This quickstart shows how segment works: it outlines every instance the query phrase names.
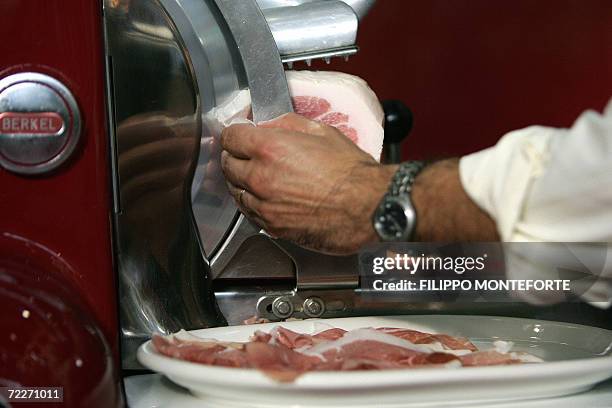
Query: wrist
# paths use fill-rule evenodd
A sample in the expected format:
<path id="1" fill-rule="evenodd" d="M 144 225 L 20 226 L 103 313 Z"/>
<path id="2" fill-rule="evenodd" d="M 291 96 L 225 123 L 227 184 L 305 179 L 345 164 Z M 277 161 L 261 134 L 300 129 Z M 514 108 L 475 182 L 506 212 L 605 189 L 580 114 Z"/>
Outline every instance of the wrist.
<path id="1" fill-rule="evenodd" d="M 388 190 L 394 176 L 399 169 L 399 165 L 378 165 L 371 168 L 367 177 L 367 181 L 369 194 L 366 193 L 363 208 L 361 215 L 362 222 L 361 224 L 364 228 L 364 245 L 380 242 L 381 240 L 372 223 L 372 218 L 374 214 Z"/>
<path id="2" fill-rule="evenodd" d="M 414 240 L 417 221 L 416 210 L 411 198 L 413 186 L 417 177 L 422 171 L 427 164 L 422 161 L 407 161 L 400 165 L 391 182 L 387 193 L 380 202 L 372 217 L 372 223 L 374 228 L 381 240 L 385 241 L 394 242 L 402 241 L 403 242 Z"/>

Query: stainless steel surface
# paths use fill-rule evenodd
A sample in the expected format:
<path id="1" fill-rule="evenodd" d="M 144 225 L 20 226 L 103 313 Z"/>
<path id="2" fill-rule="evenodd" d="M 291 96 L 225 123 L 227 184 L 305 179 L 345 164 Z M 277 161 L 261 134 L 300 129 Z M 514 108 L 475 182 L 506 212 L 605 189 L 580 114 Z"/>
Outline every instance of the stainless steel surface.
<path id="1" fill-rule="evenodd" d="M 612 329 L 612 317 L 608 311 L 597 309 L 587 304 L 569 303 L 547 306 L 531 305 L 520 302 L 497 301 L 481 302 L 426 301 L 409 297 L 404 301 L 390 301 L 383 296 L 378 298 L 373 294 L 351 289 L 329 290 L 304 290 L 298 291 L 288 288 L 242 284 L 224 288 L 216 293 L 219 306 L 229 325 L 241 325 L 245 320 L 255 316 L 273 321 L 279 320 L 272 311 L 271 306 L 274 300 L 281 296 L 290 300 L 295 310 L 290 318 L 310 318 L 303 311 L 303 304 L 310 297 L 320 298 L 325 304 L 325 310 L 321 318 L 329 318 L 357 316 L 423 314 L 426 310 L 427 314 L 458 314 L 520 317 L 564 321 Z M 258 305 L 254 311 L 253 305 Z"/>
<path id="2" fill-rule="evenodd" d="M 296 6 L 312 2 L 331 1 L 329 0 L 257 0 L 257 2 L 261 8 L 263 10 L 280 7 Z M 351 7 L 358 16 L 360 20 L 368 13 L 377 0 L 343 0 L 343 2 L 351 6 Z"/>
<path id="3" fill-rule="evenodd" d="M 259 122 L 273 119 L 293 110 L 282 63 L 272 35 L 263 14 L 254 0 L 215 0 L 235 40 L 245 72 L 248 81 L 252 105 L 253 121 Z M 261 230 L 241 214 L 233 229 L 229 232 L 228 237 L 219 250 L 212 256 L 211 267 L 215 276 L 220 274 L 248 238 L 260 234 Z"/>
<path id="4" fill-rule="evenodd" d="M 522 316 L 527 317 L 534 316 L 539 309 L 519 303 L 497 302 L 489 302 L 476 304 L 472 302 L 462 303 L 434 302 L 408 299 L 404 302 L 390 302 L 381 297 L 378 301 L 375 296 L 358 289 L 295 290 L 261 286 L 248 286 L 243 281 L 242 284 L 228 287 L 216 293 L 219 306 L 230 325 L 240 325 L 247 319 L 255 316 L 275 321 L 287 318 L 294 318 L 303 319 L 313 317 L 306 312 L 305 307 L 307 301 L 312 298 L 319 299 L 324 305 L 324 312 L 318 317 L 329 318 L 356 316 L 405 314 L 421 313 L 426 310 L 430 313 L 458 313 L 490 315 Z M 285 317 L 280 317 L 275 312 L 273 304 L 278 299 L 292 303 L 293 313 Z M 252 305 L 257 305 L 256 310 L 252 310 Z"/>
<path id="5" fill-rule="evenodd" d="M 202 129 L 198 161 L 191 190 L 194 216 L 197 224 L 201 245 L 206 255 L 210 257 L 219 246 L 236 219 L 237 211 L 233 198 L 228 194 L 224 178 L 220 171 L 220 159 L 219 138 L 222 127 L 219 109 L 233 102 L 248 86 L 239 57 L 236 53 L 236 47 L 223 24 L 221 17 L 214 7 L 201 0 L 161 0 L 160 2 L 170 15 L 185 45 L 197 84 L 197 92 L 201 101 Z M 246 95 L 244 102 L 246 108 L 234 116 L 247 117 L 249 104 L 248 91 L 244 91 Z"/>
<path id="6" fill-rule="evenodd" d="M 232 87 L 238 88 L 239 79 L 228 80 L 231 74 L 227 69 L 240 63 L 228 62 L 229 56 L 218 49 L 233 48 L 224 32 L 222 19 L 208 3 L 201 1 L 164 1 L 167 9 L 159 1 L 151 0 L 106 1 L 104 8 L 109 72 L 109 95 L 116 157 L 118 204 L 119 213 L 115 214 L 115 239 L 120 297 L 123 367 L 136 369 L 135 348 L 153 332 L 169 333 L 184 328 L 208 327 L 224 323 L 212 295 L 207 264 L 202 252 L 191 208 L 191 185 L 206 128 L 201 117 L 221 99 L 228 96 Z M 200 43 L 197 29 L 184 21 L 191 12 L 195 21 L 208 24 L 205 29 L 214 31 L 209 37 L 214 44 Z M 220 61 L 206 66 L 207 51 L 214 52 Z M 180 33 L 174 21 L 183 22 Z M 217 70 L 225 70 L 220 76 L 214 77 Z M 241 77 L 237 68 L 234 78 Z"/>
<path id="7" fill-rule="evenodd" d="M 342 0 L 346 3 L 353 8 L 353 9 L 358 16 L 360 20 L 366 16 L 376 2 L 376 0 Z"/>
<path id="8" fill-rule="evenodd" d="M 342 1 L 336 0 L 329 0 L 302 4 L 298 6 L 282 7 L 264 10 L 264 14 L 269 25 L 280 53 L 283 57 L 317 51 L 327 51 L 331 49 L 337 49 L 354 46 L 356 39 L 358 27 L 358 19 L 352 8 Z"/>
<path id="9" fill-rule="evenodd" d="M 301 290 L 326 289 L 352 288 L 357 289 L 359 282 L 359 273 L 357 256 L 331 256 L 307 250 L 289 242 L 281 240 L 273 241 L 288 254 L 294 262 L 296 269 L 296 289 Z"/>
<path id="10" fill-rule="evenodd" d="M 238 252 L 246 243 L 250 238 L 262 235 L 266 239 L 262 233 L 261 229 L 247 219 L 243 214 L 239 214 L 237 222 L 231 230 L 223 244 L 218 251 L 217 250 L 210 262 L 211 270 L 211 276 L 216 279 L 223 274 L 227 275 L 231 275 L 237 278 L 243 275 L 244 268 L 240 265 L 233 268 L 229 267 L 230 261 L 236 257 Z M 255 268 L 258 268 L 257 265 L 250 264 Z M 263 256 L 260 253 L 258 257 Z"/>
<path id="11" fill-rule="evenodd" d="M 220 307 L 226 314 L 229 324 L 236 324 L 245 320 L 253 315 L 273 321 L 282 320 L 288 318 L 296 318 L 301 319 L 317 317 L 331 318 L 371 313 L 376 308 L 368 309 L 361 307 L 359 292 L 350 289 L 328 290 L 308 290 L 294 291 L 271 290 L 267 292 L 259 292 L 253 288 L 249 289 L 243 288 L 234 288 L 217 294 Z M 231 303 L 238 304 L 252 303 L 256 298 L 257 309 L 255 314 L 251 310 L 247 317 L 239 312 L 245 310 L 237 307 L 235 311 L 229 309 Z M 280 299 L 291 304 L 292 313 L 281 317 L 275 310 L 274 303 Z"/>
<path id="12" fill-rule="evenodd" d="M 284 63 L 291 64 L 298 61 L 310 61 L 314 59 L 320 59 L 329 60 L 336 57 L 347 58 L 357 53 L 359 49 L 357 46 L 351 46 L 329 50 L 308 52 L 283 56 L 282 57 L 282 62 Z"/>
<path id="13" fill-rule="evenodd" d="M 249 237 L 245 240 L 236 252 L 234 257 L 228 260 L 227 266 L 221 271 L 213 271 L 212 278 L 225 281 L 242 281 L 246 282 L 280 280 L 295 282 L 295 267 L 291 258 L 265 235 L 261 234 L 257 234 Z M 220 254 L 226 254 L 227 252 L 221 251 Z"/>
<path id="14" fill-rule="evenodd" d="M 357 288 L 359 282 L 357 258 L 353 256 L 343 257 L 326 255 L 307 250 L 289 242 L 281 240 L 272 240 L 249 222 L 245 220 L 245 225 L 253 228 L 249 230 L 240 228 L 239 232 L 246 232 L 241 236 L 231 235 L 225 244 L 236 246 L 230 250 L 225 246 L 221 249 L 213 264 L 212 275 L 214 279 L 235 280 L 264 280 L 277 279 L 292 280 L 295 289 L 303 289 Z"/>
<path id="15" fill-rule="evenodd" d="M 24 174 L 39 174 L 48 172 L 62 165 L 73 153 L 79 141 L 81 130 L 81 123 L 80 112 L 75 99 L 69 89 L 59 81 L 47 75 L 30 72 L 25 72 L 12 75 L 0 80 L 0 114 L 5 114 L 2 119 L 10 124 L 11 118 L 7 115 L 22 115 L 21 118 L 12 117 L 19 122 L 26 121 L 25 126 L 19 126 L 19 132 L 0 133 L 0 166 L 15 173 Z M 57 121 L 62 120 L 61 129 L 44 132 L 35 118 L 36 114 L 54 115 Z M 31 127 L 31 133 L 24 131 Z M 12 128 L 3 124 L 2 128 Z"/>
<path id="16" fill-rule="evenodd" d="M 256 123 L 273 119 L 293 110 L 283 67 L 271 32 L 261 11 L 254 0 L 215 0 L 234 38 L 241 57 L 248 81 L 252 102 L 252 109 L 253 119 Z"/>

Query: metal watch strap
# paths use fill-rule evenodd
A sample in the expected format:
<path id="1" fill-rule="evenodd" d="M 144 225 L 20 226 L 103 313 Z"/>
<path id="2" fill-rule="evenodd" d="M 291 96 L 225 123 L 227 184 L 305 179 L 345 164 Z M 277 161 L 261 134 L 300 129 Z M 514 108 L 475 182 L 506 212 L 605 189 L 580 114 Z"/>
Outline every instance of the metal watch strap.
<path id="1" fill-rule="evenodd" d="M 418 174 L 423 170 L 426 165 L 426 163 L 422 161 L 409 161 L 401 164 L 394 176 L 390 185 L 388 194 L 392 196 L 398 196 L 410 193 L 415 180 Z"/>
<path id="2" fill-rule="evenodd" d="M 416 228 L 416 211 L 411 201 L 410 193 L 417 176 L 421 170 L 425 167 L 425 163 L 418 161 L 409 161 L 401 164 L 392 179 L 388 191 L 383 198 L 373 216 L 373 226 L 379 237 L 384 241 L 411 241 Z"/>

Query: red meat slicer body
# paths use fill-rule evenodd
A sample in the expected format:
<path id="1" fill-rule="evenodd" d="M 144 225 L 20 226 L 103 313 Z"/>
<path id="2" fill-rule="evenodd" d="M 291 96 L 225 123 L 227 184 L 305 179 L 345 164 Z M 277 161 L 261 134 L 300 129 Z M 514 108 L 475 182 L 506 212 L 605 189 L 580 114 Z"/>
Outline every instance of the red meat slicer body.
<path id="1" fill-rule="evenodd" d="M 71 406 L 86 402 L 93 406 L 118 405 L 122 399 L 118 379 L 117 292 L 112 260 L 111 241 L 109 158 L 104 81 L 104 63 L 101 8 L 99 2 L 78 0 L 22 1 L 7 0 L 0 3 L 2 50 L 0 54 L 0 80 L 19 73 L 36 72 L 55 79 L 70 89 L 80 111 L 81 130 L 78 143 L 61 167 L 38 174 L 21 174 L 0 168 L 0 293 L 2 309 L 0 316 L 0 386 L 64 386 L 64 401 Z"/>

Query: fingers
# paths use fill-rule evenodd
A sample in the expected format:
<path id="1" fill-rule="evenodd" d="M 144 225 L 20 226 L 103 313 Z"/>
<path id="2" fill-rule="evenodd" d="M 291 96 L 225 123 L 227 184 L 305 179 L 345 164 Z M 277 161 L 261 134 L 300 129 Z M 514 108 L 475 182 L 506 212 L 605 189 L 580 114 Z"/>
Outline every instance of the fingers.
<path id="1" fill-rule="evenodd" d="M 242 188 L 248 188 L 249 186 L 247 180 L 251 170 L 251 164 L 250 160 L 246 160 L 235 157 L 227 151 L 223 151 L 221 155 L 221 166 L 227 181 L 235 186 Z"/>
<path id="2" fill-rule="evenodd" d="M 261 200 L 247 190 L 245 190 L 230 183 L 227 183 L 228 190 L 240 208 L 245 212 L 249 214 L 260 215 L 258 210 L 261 204 Z"/>
<path id="3" fill-rule="evenodd" d="M 240 210 L 247 216 L 263 228 L 267 228 L 266 224 L 263 219 L 259 211 L 262 203 L 260 199 L 255 196 L 248 191 L 238 187 L 230 183 L 226 183 L 231 196 L 233 197 Z"/>
<path id="4" fill-rule="evenodd" d="M 323 135 L 325 131 L 325 127 L 322 123 L 311 120 L 303 116 L 293 113 L 288 113 L 270 121 L 262 122 L 258 124 L 258 128 L 277 128 L 311 134 Z"/>
<path id="5" fill-rule="evenodd" d="M 250 124 L 237 124 L 225 128 L 222 133 L 221 138 L 221 144 L 223 149 L 227 151 L 237 158 L 244 159 L 249 159 L 254 156 L 258 146 L 265 136 L 258 128 Z"/>

